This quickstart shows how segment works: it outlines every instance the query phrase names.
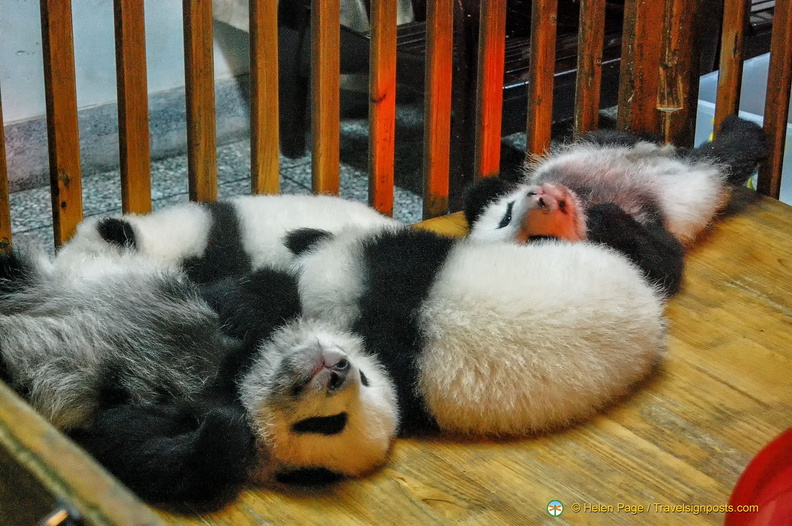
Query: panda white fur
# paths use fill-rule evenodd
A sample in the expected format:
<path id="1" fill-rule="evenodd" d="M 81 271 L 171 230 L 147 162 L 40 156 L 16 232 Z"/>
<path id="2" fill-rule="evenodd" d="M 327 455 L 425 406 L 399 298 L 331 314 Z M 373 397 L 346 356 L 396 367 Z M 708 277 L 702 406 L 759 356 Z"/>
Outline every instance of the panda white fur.
<path id="1" fill-rule="evenodd" d="M 131 252 L 110 257 L 85 254 L 51 262 L 43 256 L 0 254 L 0 377 L 60 429 L 69 433 L 104 465 L 143 498 L 150 501 L 212 500 L 222 495 L 254 473 L 286 477 L 305 469 L 307 477 L 321 477 L 323 472 L 362 473 L 385 462 L 398 418 L 391 381 L 363 357 L 342 368 L 337 348 L 327 343 L 318 329 L 294 346 L 293 331 L 298 331 L 299 301 L 296 281 L 284 272 L 264 268 L 230 285 L 221 283 L 199 291 L 183 272 Z M 265 400 L 269 413 L 247 412 L 240 402 L 239 387 L 241 383 Z M 342 332 L 333 341 L 351 350 L 357 341 Z M 277 381 L 262 386 L 260 378 L 264 371 L 277 372 Z M 252 433 L 270 427 L 278 431 L 269 436 Z M 317 457 L 313 451 L 336 451 L 335 456 Z M 249 309 L 238 309 L 248 296 L 254 300 Z M 281 431 L 293 439 L 291 446 L 279 439 Z M 344 465 L 339 455 L 353 452 Z M 344 425 L 338 429 L 340 412 L 344 413 Z M 273 346 L 289 353 L 269 352 Z"/>
<path id="2" fill-rule="evenodd" d="M 715 140 L 690 151 L 656 143 L 643 136 L 612 130 L 600 130 L 583 136 L 570 144 L 525 164 L 525 180 L 517 185 L 498 180 L 482 181 L 471 189 L 467 197 L 466 216 L 471 228 L 471 237 L 483 240 L 513 240 L 524 242 L 535 236 L 550 236 L 571 240 L 590 239 L 590 214 L 597 205 L 611 204 L 617 206 L 641 225 L 660 225 L 682 243 L 690 243 L 707 227 L 728 198 L 734 185 L 743 185 L 767 152 L 763 131 L 757 124 L 732 116 L 725 120 Z"/>
<path id="3" fill-rule="evenodd" d="M 185 203 L 143 215 L 129 214 L 119 217 L 91 217 L 81 223 L 75 235 L 59 252 L 60 260 L 83 254 L 114 254 L 133 249 L 161 263 L 183 265 L 192 280 L 203 283 L 214 280 L 216 276 L 241 275 L 262 267 L 287 268 L 291 261 L 291 253 L 281 242 L 285 233 L 296 228 L 320 228 L 334 232 L 346 228 L 371 229 L 400 223 L 361 203 L 327 195 L 246 195 L 214 203 Z"/>
<path id="4" fill-rule="evenodd" d="M 302 232 L 298 235 L 315 237 L 314 243 L 301 243 L 305 248 L 296 262 L 304 322 L 351 332 L 356 339 L 334 339 L 333 333 L 323 332 L 322 340 L 346 353 L 352 365 L 361 359 L 378 361 L 392 379 L 396 390 L 401 433 L 410 433 L 436 429 L 476 435 L 524 435 L 562 427 L 587 417 L 626 393 L 659 364 L 665 348 L 662 298 L 656 289 L 647 283 L 638 269 L 614 251 L 591 243 L 572 244 L 550 241 L 529 245 L 479 243 L 469 240 L 457 241 L 420 230 L 395 228 L 367 234 Z M 254 394 L 262 389 L 243 387 L 243 403 L 252 414 L 266 405 Z M 303 324 L 296 336 L 310 341 L 313 337 Z M 332 455 L 333 451 L 316 452 L 317 456 Z M 259 431 L 271 441 L 271 431 Z"/>

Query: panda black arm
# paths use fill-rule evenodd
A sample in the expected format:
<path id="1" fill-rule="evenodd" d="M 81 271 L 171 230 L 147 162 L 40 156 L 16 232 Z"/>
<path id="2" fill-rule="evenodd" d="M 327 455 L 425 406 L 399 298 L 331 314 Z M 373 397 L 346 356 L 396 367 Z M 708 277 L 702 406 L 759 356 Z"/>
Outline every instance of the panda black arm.
<path id="1" fill-rule="evenodd" d="M 681 285 L 684 263 L 684 248 L 680 242 L 664 228 L 660 222 L 647 225 L 641 224 L 615 204 L 600 204 L 592 207 L 588 212 L 587 227 L 589 240 L 607 245 L 622 253 L 642 270 L 650 283 L 660 287 L 664 294 L 669 297 L 678 292 Z"/>
<path id="2" fill-rule="evenodd" d="M 207 399 L 189 406 L 175 403 L 150 406 L 121 405 L 101 411 L 90 429 L 71 433 L 73 438 L 113 474 L 144 500 L 155 503 L 205 502 L 222 501 L 232 497 L 238 487 L 247 478 L 247 471 L 255 456 L 255 441 L 242 407 L 237 404 L 224 402 L 216 404 Z"/>

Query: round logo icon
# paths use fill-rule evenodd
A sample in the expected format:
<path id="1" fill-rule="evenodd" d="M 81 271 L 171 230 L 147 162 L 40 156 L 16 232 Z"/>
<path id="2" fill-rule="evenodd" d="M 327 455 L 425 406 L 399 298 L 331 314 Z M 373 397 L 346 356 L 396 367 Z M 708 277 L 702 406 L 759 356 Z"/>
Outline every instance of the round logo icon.
<path id="1" fill-rule="evenodd" d="M 563 512 L 564 507 L 562 503 L 558 500 L 554 500 L 549 502 L 547 506 L 547 510 L 549 515 L 554 516 L 560 516 Z"/>

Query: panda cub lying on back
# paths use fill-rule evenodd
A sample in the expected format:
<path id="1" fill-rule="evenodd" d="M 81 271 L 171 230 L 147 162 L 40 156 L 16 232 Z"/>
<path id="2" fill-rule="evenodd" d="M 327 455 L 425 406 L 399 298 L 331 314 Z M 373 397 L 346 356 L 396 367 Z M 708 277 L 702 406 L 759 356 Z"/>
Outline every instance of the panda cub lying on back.
<path id="1" fill-rule="evenodd" d="M 767 152 L 763 130 L 755 124 L 733 116 L 726 119 L 716 139 L 690 151 L 668 145 L 663 146 L 644 137 L 614 130 L 602 130 L 581 136 L 577 141 L 526 164 L 525 182 L 517 183 L 495 178 L 480 180 L 468 191 L 465 212 L 472 239 L 526 242 L 536 238 L 551 237 L 575 241 L 586 239 L 613 247 L 626 255 L 643 270 L 650 280 L 670 294 L 677 292 L 681 280 L 684 244 L 692 242 L 712 220 L 728 198 L 734 185 L 743 185 Z"/>

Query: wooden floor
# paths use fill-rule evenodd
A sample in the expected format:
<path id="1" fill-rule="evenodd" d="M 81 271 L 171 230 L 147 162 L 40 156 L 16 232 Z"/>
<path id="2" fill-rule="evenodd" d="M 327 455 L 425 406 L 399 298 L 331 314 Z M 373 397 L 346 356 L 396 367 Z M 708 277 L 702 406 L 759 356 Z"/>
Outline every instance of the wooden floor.
<path id="1" fill-rule="evenodd" d="M 735 482 L 751 458 L 770 440 L 792 425 L 792 207 L 747 193 L 740 195 L 732 209 L 689 253 L 683 291 L 668 304 L 669 334 L 667 358 L 657 375 L 639 387 L 634 394 L 583 425 L 552 435 L 513 441 L 460 441 L 449 438 L 397 440 L 390 463 L 374 475 L 323 489 L 298 491 L 286 488 L 249 488 L 230 506 L 216 512 L 156 513 L 169 524 L 544 524 L 722 524 L 723 514 L 688 514 L 664 510 L 659 505 L 725 506 Z M 464 222 L 457 216 L 433 220 L 421 226 L 452 235 L 464 234 Z M 545 509 L 552 500 L 560 500 L 565 508 L 561 517 L 551 518 Z M 624 508 L 643 506 L 645 511 L 636 516 Z"/>

